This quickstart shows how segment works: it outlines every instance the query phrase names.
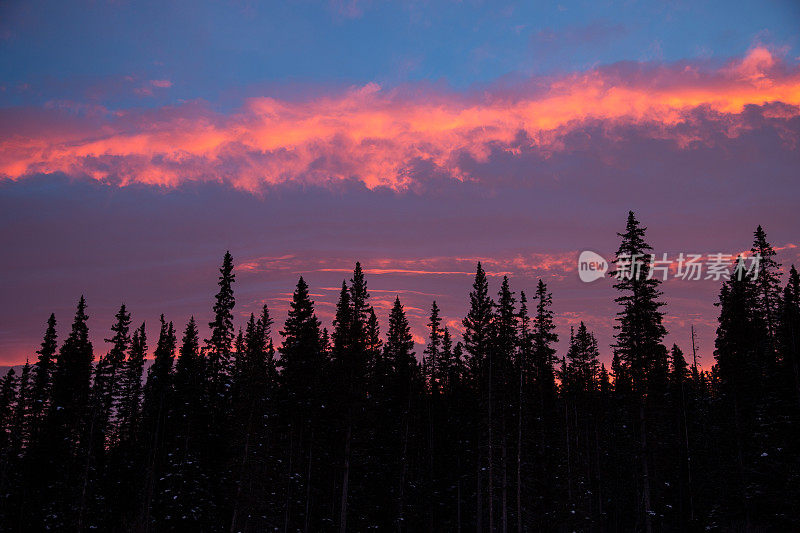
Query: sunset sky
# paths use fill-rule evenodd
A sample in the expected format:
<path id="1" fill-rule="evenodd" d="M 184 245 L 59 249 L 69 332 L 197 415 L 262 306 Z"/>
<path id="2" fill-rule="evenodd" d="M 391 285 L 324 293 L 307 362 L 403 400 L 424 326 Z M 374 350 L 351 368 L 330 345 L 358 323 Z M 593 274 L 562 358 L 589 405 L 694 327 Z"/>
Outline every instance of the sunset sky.
<path id="1" fill-rule="evenodd" d="M 0 8 L 0 366 L 33 360 L 50 312 L 56 312 L 60 339 L 66 336 L 79 295 L 86 295 L 96 356 L 104 352 L 115 310 L 125 302 L 136 324 L 146 321 L 153 346 L 160 312 L 182 329 L 191 314 L 208 323 L 221 255 L 230 249 L 236 265 L 237 326 L 267 301 L 276 319 L 275 342 L 299 274 L 309 282 L 321 321 L 329 328 L 341 282 L 360 259 L 384 334 L 391 301 L 399 294 L 409 314 L 417 343 L 423 343 L 430 301 L 437 300 L 452 331 L 460 332 L 477 260 L 483 262 L 495 294 L 505 273 L 514 291 L 532 294 L 539 277 L 550 284 L 562 342 L 580 319 L 599 335 L 603 361 L 610 361 L 615 306 L 611 279 L 582 283 L 576 271 L 578 252 L 589 249 L 611 258 L 629 210 L 635 210 L 656 253 L 737 253 L 750 247 L 755 226 L 762 224 L 785 270 L 800 258 L 800 2 L 698 2 L 328 1 L 252 2 L 8 1 Z M 668 280 L 663 286 L 668 339 L 690 352 L 689 327 L 696 326 L 702 365 L 711 365 L 719 281 Z"/>

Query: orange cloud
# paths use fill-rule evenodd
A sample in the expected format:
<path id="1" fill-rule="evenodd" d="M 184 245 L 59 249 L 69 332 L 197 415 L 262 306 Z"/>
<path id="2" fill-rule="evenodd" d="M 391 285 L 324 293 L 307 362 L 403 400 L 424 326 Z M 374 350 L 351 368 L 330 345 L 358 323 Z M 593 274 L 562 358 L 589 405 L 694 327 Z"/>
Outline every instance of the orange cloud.
<path id="1" fill-rule="evenodd" d="M 590 121 L 646 126 L 652 137 L 673 139 L 680 149 L 702 140 L 702 133 L 671 127 L 691 121 L 690 113 L 699 108 L 721 116 L 725 134 L 734 137 L 744 127 L 738 118 L 747 107 L 779 102 L 787 105 L 770 116 L 780 121 L 800 115 L 800 70 L 785 64 L 777 53 L 759 45 L 741 59 L 712 71 L 691 64 L 657 65 L 640 64 L 620 65 L 522 85 L 510 91 L 489 91 L 480 95 L 460 95 L 423 91 L 409 95 L 400 90 L 384 90 L 374 83 L 338 95 L 297 102 L 264 97 L 249 99 L 239 111 L 224 116 L 195 104 L 161 109 L 156 112 L 118 112 L 95 128 L 78 127 L 51 132 L 46 121 L 35 131 L 0 133 L 0 176 L 14 180 L 38 173 L 61 173 L 124 185 L 135 183 L 171 187 L 194 181 L 217 181 L 254 193 L 270 185 L 291 182 L 320 185 L 356 179 L 369 188 L 384 187 L 400 190 L 415 186 L 418 165 L 452 179 L 464 181 L 474 179 L 462 163 L 463 156 L 485 163 L 494 149 L 516 154 L 524 146 L 556 151 L 565 148 L 564 135 Z M 149 87 L 170 87 L 169 80 L 152 80 Z"/>

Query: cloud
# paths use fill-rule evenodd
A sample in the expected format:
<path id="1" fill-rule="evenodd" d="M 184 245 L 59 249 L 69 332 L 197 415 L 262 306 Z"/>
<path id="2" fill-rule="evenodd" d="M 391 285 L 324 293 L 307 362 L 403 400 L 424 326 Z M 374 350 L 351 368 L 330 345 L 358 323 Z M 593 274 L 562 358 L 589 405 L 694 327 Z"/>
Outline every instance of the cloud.
<path id="1" fill-rule="evenodd" d="M 501 176 L 478 175 L 479 166 L 502 154 L 513 159 L 534 152 L 545 159 L 581 140 L 576 136 L 591 126 L 611 141 L 633 131 L 640 138 L 667 140 L 684 150 L 722 134 L 732 138 L 752 128 L 752 120 L 784 122 L 800 115 L 800 69 L 785 62 L 778 53 L 760 45 L 741 58 L 714 69 L 703 63 L 682 62 L 671 64 L 627 62 L 553 78 L 525 80 L 476 92 L 458 93 L 422 87 L 384 89 L 374 83 L 298 102 L 267 97 L 250 98 L 236 111 L 221 114 L 202 101 L 167 107 L 123 110 L 104 115 L 74 116 L 55 106 L 45 110 L 0 110 L 0 123 L 29 116 L 34 117 L 22 132 L 0 125 L 0 176 L 13 181 L 37 174 L 59 173 L 123 186 L 137 184 L 174 188 L 190 182 L 219 182 L 241 190 L 260 192 L 271 186 L 289 183 L 327 187 L 355 181 L 370 189 L 421 190 L 441 179 L 492 186 Z M 796 130 L 784 128 L 784 142 L 797 144 Z M 168 87 L 168 80 L 150 80 L 147 89 Z M 764 112 L 757 117 L 747 110 L 755 106 Z"/>

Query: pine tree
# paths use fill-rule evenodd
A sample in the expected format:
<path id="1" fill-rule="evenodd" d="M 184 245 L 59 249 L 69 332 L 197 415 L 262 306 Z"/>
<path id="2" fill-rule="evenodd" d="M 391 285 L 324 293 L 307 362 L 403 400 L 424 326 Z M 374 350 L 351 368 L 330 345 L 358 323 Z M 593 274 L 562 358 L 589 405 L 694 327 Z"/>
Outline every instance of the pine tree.
<path id="1" fill-rule="evenodd" d="M 387 340 L 384 349 L 384 357 L 387 362 L 389 374 L 397 377 L 398 381 L 407 384 L 410 380 L 416 366 L 416 360 L 414 356 L 414 343 L 404 309 L 398 296 L 396 298 L 390 313 Z"/>
<path id="2" fill-rule="evenodd" d="M 291 401 L 309 408 L 312 397 L 320 381 L 324 362 L 321 348 L 320 323 L 314 312 L 314 303 L 309 297 L 308 286 L 301 275 L 296 287 L 284 327 L 280 334 L 285 338 L 279 350 L 283 369 L 282 375 L 286 390 Z"/>
<path id="3" fill-rule="evenodd" d="M 775 337 L 777 332 L 781 301 L 780 276 L 780 265 L 775 259 L 776 253 L 772 246 L 767 240 L 766 234 L 759 224 L 754 233 L 754 239 L 751 252 L 758 262 L 757 273 L 755 277 L 757 309 L 763 320 L 766 330 L 766 351 L 764 355 L 770 359 L 765 362 L 768 371 L 774 371 L 772 367 L 775 363 Z"/>
<path id="4" fill-rule="evenodd" d="M 160 317 L 160 330 L 152 364 L 148 370 L 143 392 L 141 430 L 139 441 L 146 450 L 142 496 L 143 506 L 141 522 L 148 525 L 152 522 L 152 511 L 156 482 L 161 473 L 166 461 L 167 423 L 173 384 L 173 366 L 177 340 L 174 327 L 172 322 L 166 323 L 163 313 Z"/>
<path id="5" fill-rule="evenodd" d="M 332 337 L 333 361 L 340 379 L 345 379 L 348 386 L 352 386 L 352 377 L 351 373 L 355 364 L 353 360 L 355 348 L 353 336 L 355 331 L 354 326 L 354 310 L 347 284 L 343 280 L 333 325 L 334 326 Z"/>
<path id="6" fill-rule="evenodd" d="M 211 331 L 211 337 L 205 341 L 207 350 L 207 377 L 209 381 L 209 392 L 213 410 L 224 409 L 223 405 L 229 392 L 231 373 L 230 365 L 234 338 L 233 312 L 235 301 L 232 284 L 236 281 L 233 271 L 233 260 L 229 251 L 224 256 L 218 280 L 219 291 L 215 297 L 215 303 L 213 307 L 214 319 L 208 324 Z M 221 411 L 218 415 L 223 416 Z"/>
<path id="7" fill-rule="evenodd" d="M 413 488 L 410 473 L 412 463 L 413 419 L 417 396 L 417 389 L 423 386 L 417 382 L 420 377 L 414 350 L 414 342 L 406 315 L 400 300 L 397 296 L 390 313 L 386 344 L 384 346 L 384 359 L 386 366 L 386 384 L 383 404 L 386 414 L 380 427 L 379 440 L 385 443 L 391 451 L 389 455 L 392 496 L 386 504 L 389 524 L 400 531 L 414 521 L 409 515 L 409 494 Z"/>
<path id="8" fill-rule="evenodd" d="M 543 413 L 552 402 L 555 395 L 554 360 L 556 351 L 553 345 L 558 341 L 558 335 L 554 332 L 555 328 L 552 306 L 552 294 L 548 291 L 546 285 L 540 278 L 535 295 L 536 305 L 536 312 L 532 321 L 533 358 L 537 385 L 540 396 L 540 408 Z"/>
<path id="9" fill-rule="evenodd" d="M 603 504 L 595 495 L 601 493 L 601 471 L 597 425 L 602 414 L 599 408 L 598 382 L 600 369 L 597 340 L 582 321 L 577 330 L 571 329 L 569 348 L 560 370 L 561 392 L 564 411 L 564 424 L 567 488 L 567 501 L 570 514 L 565 520 L 570 525 L 574 516 L 584 516 L 584 524 L 599 519 L 595 511 Z"/>
<path id="10" fill-rule="evenodd" d="M 315 314 L 313 301 L 309 297 L 308 287 L 301 275 L 294 292 L 287 319 L 281 332 L 284 341 L 280 349 L 283 371 L 282 376 L 284 385 L 285 405 L 289 426 L 285 443 L 286 447 L 284 459 L 286 465 L 283 528 L 302 528 L 310 517 L 306 510 L 307 504 L 310 500 L 310 485 L 306 483 L 309 463 L 313 461 L 315 444 L 313 435 L 321 412 L 325 408 L 322 379 L 328 365 L 322 347 L 320 323 Z"/>
<path id="11" fill-rule="evenodd" d="M 359 330 L 354 333 L 354 339 L 359 339 L 364 338 L 364 333 L 369 316 L 370 306 L 368 302 L 370 296 L 367 289 L 367 284 L 359 261 L 355 266 L 350 290 L 351 294 L 353 311 L 353 318 L 355 326 Z"/>
<path id="12" fill-rule="evenodd" d="M 91 428 L 85 425 L 89 417 L 91 373 L 93 357 L 93 349 L 88 330 L 85 299 L 82 295 L 79 301 L 71 330 L 60 350 L 53 378 L 53 391 L 49 414 L 47 436 L 48 448 L 44 454 L 49 462 L 48 489 L 52 496 L 43 498 L 49 508 L 44 512 L 47 528 L 68 528 L 83 527 L 83 520 L 86 509 L 89 474 L 92 467 L 91 456 Z"/>
<path id="13" fill-rule="evenodd" d="M 470 307 L 467 315 L 462 322 L 464 329 L 464 346 L 470 357 L 470 365 L 474 373 L 479 371 L 485 364 L 491 341 L 491 325 L 493 314 L 494 303 L 488 295 L 488 282 L 484 271 L 479 261 L 470 297 Z"/>
<path id="14" fill-rule="evenodd" d="M 17 400 L 18 388 L 18 380 L 15 369 L 12 367 L 7 372 L 0 383 L 0 449 L 5 455 L 8 451 L 13 427 L 15 409 Z M 4 464 L 9 458 L 3 457 Z"/>
<path id="15" fill-rule="evenodd" d="M 622 308 L 617 314 L 617 319 L 614 352 L 630 374 L 632 387 L 638 404 L 639 418 L 638 446 L 641 466 L 642 508 L 641 515 L 646 531 L 650 533 L 653 528 L 653 516 L 658 513 L 653 510 L 653 498 L 650 475 L 648 438 L 653 436 L 647 426 L 652 403 L 657 400 L 657 392 L 665 390 L 667 374 L 667 352 L 661 341 L 667 333 L 662 323 L 660 280 L 651 276 L 648 260 L 652 247 L 644 240 L 646 228 L 642 227 L 631 210 L 628 215 L 625 233 L 618 233 L 621 242 L 614 259 L 615 269 L 608 274 L 617 278 L 614 287 L 621 294 L 614 300 Z"/>
<path id="16" fill-rule="evenodd" d="M 163 475 L 158 480 L 154 508 L 155 523 L 169 530 L 209 530 L 216 510 L 216 501 L 212 496 L 208 471 L 203 463 L 203 449 L 209 424 L 207 391 L 205 384 L 206 362 L 200 351 L 198 332 L 194 317 L 191 317 L 184 331 L 174 376 L 174 404 L 169 416 L 169 425 L 173 432 L 168 439 L 169 451 Z"/>
<path id="17" fill-rule="evenodd" d="M 374 384 L 376 373 L 376 369 L 380 364 L 379 360 L 382 358 L 382 352 L 383 342 L 380 337 L 380 326 L 376 315 L 374 309 L 370 306 L 368 321 L 367 320 L 366 343 L 367 362 L 369 378 Z"/>
<path id="18" fill-rule="evenodd" d="M 677 344 L 673 344 L 670 354 L 670 380 L 673 385 L 679 387 L 690 379 L 691 375 L 688 364 L 686 361 L 682 351 Z"/>
<path id="19" fill-rule="evenodd" d="M 449 395 L 452 395 L 454 385 L 458 382 L 459 377 L 456 373 L 457 371 L 454 360 L 453 350 L 454 346 L 451 334 L 448 326 L 445 326 L 442 335 L 442 347 L 440 357 L 439 373 L 442 382 L 442 386 Z"/>
<path id="20" fill-rule="evenodd" d="M 511 392 L 517 388 L 513 386 L 513 370 L 517 357 L 516 350 L 518 346 L 517 329 L 517 314 L 514 306 L 516 301 L 510 288 L 508 277 L 504 276 L 498 296 L 496 310 L 492 325 L 493 340 L 491 378 L 490 386 L 496 403 L 492 408 L 492 412 L 497 414 L 492 418 L 499 421 L 498 426 L 500 449 L 501 527 L 503 531 L 507 531 L 509 522 L 508 511 L 509 506 L 508 455 L 508 429 L 512 426 L 511 417 L 515 396 Z M 490 424 L 495 423 L 490 419 Z"/>
<path id="21" fill-rule="evenodd" d="M 482 488 L 484 467 L 488 475 L 488 507 L 489 529 L 494 530 L 494 503 L 493 436 L 491 431 L 493 420 L 492 408 L 493 402 L 491 385 L 492 381 L 492 327 L 494 303 L 488 295 L 488 281 L 479 261 L 477 268 L 472 290 L 470 294 L 470 307 L 467 315 L 462 322 L 464 329 L 463 337 L 465 347 L 470 356 L 469 365 L 474 387 L 481 391 L 481 411 L 486 415 L 479 418 L 480 427 L 487 427 L 486 452 L 481 442 L 477 442 L 478 453 L 477 468 L 478 487 L 476 497 L 476 528 L 482 530 L 484 497 Z"/>
<path id="22" fill-rule="evenodd" d="M 615 269 L 608 275 L 617 277 L 614 287 L 622 294 L 614 299 L 622 308 L 617 314 L 615 353 L 619 354 L 622 363 L 626 365 L 630 372 L 634 389 L 640 396 L 645 396 L 651 387 L 662 385 L 654 381 L 663 377 L 663 373 L 666 369 L 666 348 L 661 344 L 666 331 L 662 323 L 663 317 L 660 286 L 661 280 L 650 275 L 648 259 L 652 248 L 644 240 L 646 228 L 641 227 L 632 210 L 628 216 L 625 232 L 617 234 L 621 237 L 621 243 L 614 259 Z"/>
<path id="23" fill-rule="evenodd" d="M 30 427 L 32 395 L 31 367 L 27 359 L 21 371 L 19 382 L 19 387 L 14 415 L 12 437 L 12 451 L 17 458 L 21 456 L 24 448 L 27 447 L 30 441 Z"/>
<path id="24" fill-rule="evenodd" d="M 566 357 L 568 364 L 568 380 L 561 386 L 571 390 L 573 394 L 578 394 L 584 397 L 593 393 L 597 390 L 597 382 L 599 370 L 599 352 L 596 339 L 593 334 L 589 332 L 582 320 L 577 331 L 570 340 L 570 346 Z"/>
<path id="25" fill-rule="evenodd" d="M 41 346 L 37 352 L 38 358 L 34 366 L 34 372 L 31 408 L 31 431 L 34 439 L 38 440 L 49 405 L 52 391 L 52 382 L 57 346 L 56 319 L 52 313 L 47 322 L 47 326 Z"/>
<path id="26" fill-rule="evenodd" d="M 787 386 L 789 390 L 794 390 L 795 401 L 800 405 L 800 275 L 793 264 L 789 273 L 789 277 L 783 293 L 779 333 L 779 346 L 783 365 L 787 378 Z"/>
<path id="27" fill-rule="evenodd" d="M 118 439 L 127 446 L 132 445 L 135 438 L 140 420 L 142 393 L 142 377 L 145 358 L 147 350 L 145 324 L 144 323 L 134 331 L 128 357 L 125 362 L 122 371 L 119 396 L 116 400 L 117 423 Z"/>
<path id="28" fill-rule="evenodd" d="M 19 423 L 16 414 L 19 410 L 20 403 L 24 401 L 20 393 L 20 380 L 16 375 L 15 369 L 11 367 L 0 382 L 0 518 L 8 518 L 10 514 L 10 497 L 14 487 L 13 472 L 16 455 L 19 451 Z"/>
<path id="29" fill-rule="evenodd" d="M 57 361 L 53 379 L 52 402 L 50 412 L 53 420 L 50 425 L 57 431 L 66 449 L 71 449 L 78 439 L 80 424 L 88 410 L 93 354 L 93 350 L 88 331 L 85 298 L 81 296 L 70 333 L 61 348 Z"/>
<path id="30" fill-rule="evenodd" d="M 96 367 L 92 391 L 92 409 L 90 426 L 93 442 L 93 448 L 92 453 L 96 456 L 103 456 L 106 445 L 106 440 L 110 441 L 116 438 L 116 430 L 114 416 L 115 404 L 119 399 L 123 368 L 126 354 L 131 344 L 131 338 L 129 333 L 131 317 L 123 303 L 115 316 L 116 322 L 110 327 L 113 334 L 111 338 L 104 341 L 113 345 L 107 354 L 100 358 Z"/>
<path id="31" fill-rule="evenodd" d="M 429 335 L 428 342 L 423 355 L 423 372 L 429 388 L 434 393 L 438 392 L 441 385 L 440 380 L 440 370 L 441 364 L 440 359 L 440 355 L 442 340 L 441 318 L 439 315 L 440 311 L 436 301 L 433 301 L 427 326 L 429 330 Z"/>
<path id="32" fill-rule="evenodd" d="M 271 418 L 273 414 L 271 403 L 274 383 L 269 352 L 272 322 L 266 303 L 258 319 L 251 313 L 244 335 L 238 365 L 242 371 L 237 373 L 234 385 L 234 416 L 237 421 L 233 441 L 235 463 L 233 467 L 236 493 L 233 499 L 233 510 L 230 529 L 234 531 L 251 527 L 263 527 L 265 514 L 271 510 L 262 495 L 270 488 L 271 469 L 268 464 L 271 459 L 269 445 Z"/>

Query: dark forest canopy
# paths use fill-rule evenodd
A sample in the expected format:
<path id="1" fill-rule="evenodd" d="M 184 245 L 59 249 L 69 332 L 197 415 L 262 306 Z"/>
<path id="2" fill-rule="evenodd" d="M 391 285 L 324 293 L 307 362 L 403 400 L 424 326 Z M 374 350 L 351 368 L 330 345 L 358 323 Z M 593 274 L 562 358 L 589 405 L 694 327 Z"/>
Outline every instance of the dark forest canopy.
<path id="1" fill-rule="evenodd" d="M 89 307 L 82 296 L 68 329 L 51 314 L 35 363 L 10 371 L 0 382 L 0 528 L 4 531 L 420 531 L 579 531 L 790 530 L 800 528 L 800 460 L 797 425 L 800 420 L 800 278 L 793 265 L 785 280 L 762 227 L 755 230 L 752 251 L 763 259 L 757 273 L 735 263 L 732 277 L 721 285 L 714 367 L 706 371 L 697 367 L 693 346 L 665 346 L 661 282 L 645 277 L 616 280 L 618 310 L 611 368 L 598 362 L 598 344 L 587 323 L 568 331 L 555 331 L 551 293 L 542 281 L 527 295 L 505 277 L 496 293 L 478 263 L 460 341 L 442 321 L 438 304 L 432 301 L 426 349 L 418 358 L 399 296 L 384 324 L 374 312 L 365 275 L 357 262 L 351 279 L 343 281 L 332 330 L 321 328 L 305 279 L 299 278 L 285 323 L 277 328 L 266 305 L 243 324 L 234 323 L 235 271 L 231 253 L 225 253 L 212 306 L 209 339 L 200 339 L 195 318 L 178 327 L 163 317 L 155 329 L 136 323 L 124 304 L 115 315 L 101 356 L 88 338 Z M 630 212 L 615 259 L 649 250 L 645 229 Z M 556 351 L 558 337 L 570 336 L 566 353 Z M 153 363 L 145 367 L 145 356 L 152 347 Z"/>

